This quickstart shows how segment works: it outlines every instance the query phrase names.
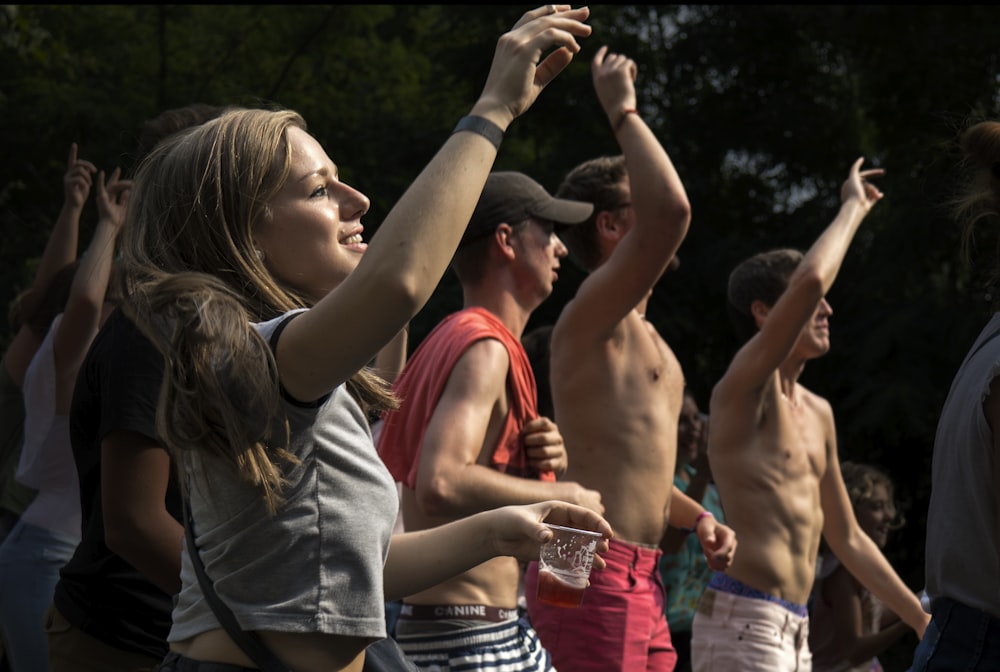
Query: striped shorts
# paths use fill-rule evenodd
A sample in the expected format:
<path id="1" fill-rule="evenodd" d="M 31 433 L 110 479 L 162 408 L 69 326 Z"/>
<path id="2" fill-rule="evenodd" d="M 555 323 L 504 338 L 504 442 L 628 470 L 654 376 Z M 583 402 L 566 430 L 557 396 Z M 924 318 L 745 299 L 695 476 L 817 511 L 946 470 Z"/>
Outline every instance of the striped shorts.
<path id="1" fill-rule="evenodd" d="M 456 630 L 419 633 L 420 624 L 398 624 L 396 638 L 401 648 L 417 668 L 424 672 L 490 671 L 495 672 L 555 672 L 549 654 L 542 646 L 536 633 L 525 618 L 497 623 L 467 625 Z M 443 622 L 437 621 L 434 630 L 439 630 Z"/>

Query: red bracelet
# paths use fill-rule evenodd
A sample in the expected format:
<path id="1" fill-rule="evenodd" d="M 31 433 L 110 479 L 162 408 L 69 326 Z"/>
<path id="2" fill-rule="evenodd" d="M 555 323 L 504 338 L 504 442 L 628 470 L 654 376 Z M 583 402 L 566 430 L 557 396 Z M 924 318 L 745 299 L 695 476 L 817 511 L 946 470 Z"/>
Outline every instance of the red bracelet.
<path id="1" fill-rule="evenodd" d="M 711 511 L 704 510 L 697 515 L 692 526 L 689 528 L 681 528 L 685 531 L 689 533 L 696 531 L 697 527 L 701 520 L 707 517 L 715 518 Z"/>
<path id="2" fill-rule="evenodd" d="M 626 108 L 622 110 L 621 115 L 618 120 L 614 126 L 614 132 L 617 133 L 620 129 L 629 115 L 634 114 L 639 115 L 638 110 L 634 108 Z"/>

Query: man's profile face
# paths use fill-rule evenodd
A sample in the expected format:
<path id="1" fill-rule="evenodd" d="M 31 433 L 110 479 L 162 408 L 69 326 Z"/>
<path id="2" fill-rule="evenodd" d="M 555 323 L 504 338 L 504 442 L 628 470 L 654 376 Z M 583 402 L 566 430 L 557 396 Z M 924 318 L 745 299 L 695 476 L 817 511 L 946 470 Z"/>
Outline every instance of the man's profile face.
<path id="1" fill-rule="evenodd" d="M 826 354 L 831 348 L 829 319 L 833 312 L 831 307 L 824 297 L 819 303 L 809 321 L 803 326 L 796 344 L 796 350 L 805 358 L 810 359 L 819 357 Z"/>
<path id="2" fill-rule="evenodd" d="M 551 222 L 530 217 L 524 226 L 518 228 L 512 240 L 512 244 L 517 251 L 520 271 L 519 282 L 527 292 L 537 295 L 540 301 L 551 294 L 554 282 L 558 279 L 558 271 L 560 267 L 560 259 L 567 255 L 568 251 L 555 232 L 555 225 Z"/>

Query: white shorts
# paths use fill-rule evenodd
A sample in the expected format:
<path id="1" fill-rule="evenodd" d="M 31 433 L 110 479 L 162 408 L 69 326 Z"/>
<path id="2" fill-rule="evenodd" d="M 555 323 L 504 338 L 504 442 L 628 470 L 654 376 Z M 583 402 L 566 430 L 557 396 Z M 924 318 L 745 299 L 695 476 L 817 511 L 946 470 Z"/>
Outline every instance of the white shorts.
<path id="1" fill-rule="evenodd" d="M 803 617 L 778 604 L 764 600 L 726 593 L 707 588 L 704 592 L 693 620 L 691 649 L 692 663 L 694 672 L 811 672 L 812 656 L 808 644 L 808 616 Z"/>

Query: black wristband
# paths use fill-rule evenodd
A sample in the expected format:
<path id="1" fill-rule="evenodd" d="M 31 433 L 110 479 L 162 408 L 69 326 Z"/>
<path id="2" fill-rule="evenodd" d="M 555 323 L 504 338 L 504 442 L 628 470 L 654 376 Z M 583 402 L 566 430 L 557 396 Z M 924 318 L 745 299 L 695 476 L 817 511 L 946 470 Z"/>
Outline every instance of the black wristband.
<path id="1" fill-rule="evenodd" d="M 452 134 L 462 131 L 468 131 L 476 133 L 484 137 L 492 143 L 498 151 L 503 138 L 503 131 L 494 123 L 482 117 L 469 115 L 461 118 L 454 129 Z"/>

